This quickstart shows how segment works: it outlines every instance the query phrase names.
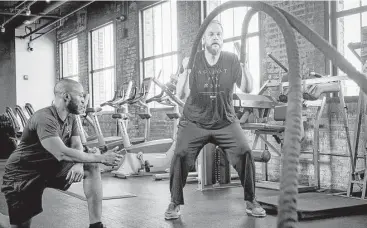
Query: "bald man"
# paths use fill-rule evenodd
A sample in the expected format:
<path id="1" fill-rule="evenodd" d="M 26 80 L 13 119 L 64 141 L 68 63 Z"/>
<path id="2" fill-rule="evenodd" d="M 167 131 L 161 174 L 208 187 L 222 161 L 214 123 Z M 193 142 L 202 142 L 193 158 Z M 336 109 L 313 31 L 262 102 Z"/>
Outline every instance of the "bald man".
<path id="1" fill-rule="evenodd" d="M 67 191 L 71 184 L 82 180 L 89 211 L 90 228 L 104 228 L 101 222 L 102 204 L 102 190 L 101 177 L 98 163 L 112 166 L 117 165 L 122 156 L 114 149 L 103 154 L 97 153 L 85 153 L 79 135 L 75 116 L 83 112 L 85 108 L 85 95 L 82 87 L 78 82 L 64 78 L 56 84 L 54 90 L 55 97 L 53 105 L 37 111 L 29 120 L 25 127 L 18 147 L 11 155 L 7 161 L 1 190 L 5 195 L 8 206 L 11 228 L 30 227 L 32 217 L 42 212 L 42 197 L 44 189 L 48 187 Z"/>
<path id="2" fill-rule="evenodd" d="M 170 185 L 171 201 L 165 213 L 165 220 L 178 219 L 180 215 L 180 205 L 184 205 L 183 189 L 185 185 L 189 170 L 195 167 L 195 162 L 201 149 L 208 143 L 213 143 L 219 146 L 226 154 L 229 161 L 237 171 L 244 190 L 244 199 L 246 203 L 246 213 L 256 217 L 266 217 L 266 212 L 257 201 L 255 195 L 255 167 L 251 149 L 234 111 L 232 97 L 235 83 L 245 94 L 252 91 L 252 79 L 250 74 L 244 66 L 240 64 L 237 56 L 233 53 L 222 51 L 223 41 L 223 28 L 219 21 L 212 21 L 208 26 L 203 37 L 204 51 L 197 52 L 193 68 L 189 73 L 187 69 L 179 76 L 176 90 L 177 94 L 181 99 L 186 101 L 184 106 L 183 115 L 179 122 L 177 135 L 178 139 L 170 167 Z M 182 66 L 187 66 L 187 59 Z"/>

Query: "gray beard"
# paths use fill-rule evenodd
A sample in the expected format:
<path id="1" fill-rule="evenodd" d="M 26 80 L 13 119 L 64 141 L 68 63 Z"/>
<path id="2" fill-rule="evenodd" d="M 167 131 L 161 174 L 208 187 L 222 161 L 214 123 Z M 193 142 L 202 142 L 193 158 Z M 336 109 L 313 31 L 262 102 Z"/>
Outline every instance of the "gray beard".
<path id="1" fill-rule="evenodd" d="M 209 53 L 215 56 L 216 55 L 221 51 L 221 47 L 218 49 L 213 49 L 211 45 L 205 45 L 205 47 L 208 51 Z"/>

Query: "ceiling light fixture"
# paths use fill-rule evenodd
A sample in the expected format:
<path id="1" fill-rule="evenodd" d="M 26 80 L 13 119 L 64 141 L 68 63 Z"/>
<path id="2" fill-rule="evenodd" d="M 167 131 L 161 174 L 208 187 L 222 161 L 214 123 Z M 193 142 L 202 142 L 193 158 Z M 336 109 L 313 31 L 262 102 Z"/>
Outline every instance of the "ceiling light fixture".
<path id="1" fill-rule="evenodd" d="M 25 14 L 28 16 L 32 15 L 31 14 L 31 10 L 29 8 L 27 9 Z"/>

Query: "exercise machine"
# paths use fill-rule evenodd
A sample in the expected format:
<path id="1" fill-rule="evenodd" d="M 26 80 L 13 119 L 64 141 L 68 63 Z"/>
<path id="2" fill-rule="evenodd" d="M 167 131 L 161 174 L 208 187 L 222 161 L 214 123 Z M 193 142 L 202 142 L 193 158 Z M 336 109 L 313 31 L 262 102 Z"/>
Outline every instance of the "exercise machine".
<path id="1" fill-rule="evenodd" d="M 365 199 L 366 195 L 367 187 L 367 161 L 366 156 L 367 152 L 365 148 L 367 141 L 367 134 L 365 134 L 363 141 L 364 149 L 362 152 L 364 157 L 359 156 L 359 144 L 361 132 L 362 119 L 364 118 L 365 129 L 364 132 L 366 132 L 367 124 L 367 120 L 365 106 L 366 96 L 361 89 L 359 95 L 357 109 L 357 121 L 355 122 L 353 144 L 353 152 L 350 157 L 351 163 L 350 169 L 350 174 L 348 182 L 348 186 L 346 194 L 347 197 L 357 197 L 360 193 L 360 199 Z M 367 44 L 363 42 L 359 42 L 357 43 L 349 43 L 348 47 L 352 52 L 360 61 L 363 66 L 362 69 L 363 73 L 367 74 L 367 63 L 366 52 L 363 48 L 367 46 Z M 363 159 L 363 163 L 362 168 L 357 169 L 357 163 L 358 159 Z M 357 185 L 360 188 L 360 192 L 355 192 L 353 188 Z M 356 49 L 361 49 L 361 56 L 356 51 Z"/>
<path id="2" fill-rule="evenodd" d="M 8 107 L 5 108 L 5 113 L 7 114 L 11 121 L 13 127 L 16 134 L 16 137 L 18 141 L 19 141 L 19 140 L 22 135 L 21 127 L 19 122 L 14 112 L 13 112 L 12 108 Z"/>
<path id="3" fill-rule="evenodd" d="M 25 109 L 28 114 L 29 117 L 31 117 L 34 113 L 35 112 L 33 107 L 30 103 L 26 103 L 25 105 Z"/>
<path id="4" fill-rule="evenodd" d="M 125 150 L 126 148 L 126 155 L 128 159 L 124 159 L 124 161 L 118 169 L 118 170 L 112 172 L 116 177 L 120 177 L 125 178 L 128 176 L 139 176 L 147 174 L 142 172 L 144 169 L 141 169 L 141 162 L 144 161 L 145 168 L 145 171 L 158 172 L 164 172 L 167 168 L 168 159 L 175 146 L 175 139 L 169 139 L 153 140 L 140 143 L 132 145 L 128 136 L 126 126 L 123 120 L 125 115 L 119 114 L 114 114 L 114 119 L 115 117 L 118 121 L 119 130 L 121 137 L 125 140 L 124 145 Z M 139 102 L 143 103 L 146 101 L 146 97 L 148 93 L 147 88 L 149 88 L 153 78 L 145 78 L 142 83 L 139 95 L 129 99 L 125 99 L 124 101 L 119 103 L 119 105 L 132 104 Z M 141 114 L 141 116 L 149 116 L 149 112 L 144 114 Z M 142 155 L 143 158 L 138 158 L 137 155 Z M 176 115 L 172 115 L 173 118 Z"/>
<path id="5" fill-rule="evenodd" d="M 25 114 L 21 106 L 17 105 L 15 107 L 15 111 L 17 115 L 21 121 L 21 123 L 23 128 L 23 130 L 26 125 L 28 121 L 28 119 Z"/>

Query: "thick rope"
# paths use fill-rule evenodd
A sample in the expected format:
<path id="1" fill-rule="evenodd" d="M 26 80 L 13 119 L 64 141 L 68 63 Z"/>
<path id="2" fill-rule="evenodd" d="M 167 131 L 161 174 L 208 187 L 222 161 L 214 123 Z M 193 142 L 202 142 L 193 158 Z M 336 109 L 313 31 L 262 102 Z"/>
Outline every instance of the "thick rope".
<path id="1" fill-rule="evenodd" d="M 220 13 L 226 9 L 245 6 L 250 7 L 257 11 L 262 11 L 271 16 L 278 25 L 284 37 L 285 41 L 288 60 L 290 78 L 289 79 L 288 109 L 286 118 L 287 118 L 285 134 L 285 142 L 283 148 L 284 159 L 282 161 L 282 169 L 280 185 L 281 189 L 281 194 L 279 198 L 279 207 L 277 227 L 282 228 L 292 228 L 296 226 L 298 220 L 297 213 L 297 206 L 296 199 L 298 191 L 298 183 L 297 179 L 301 134 L 301 101 L 302 97 L 301 88 L 301 77 L 299 73 L 299 55 L 294 33 L 286 18 L 274 7 L 262 2 L 253 2 L 245 1 L 241 2 L 231 1 L 221 5 L 212 11 L 206 18 L 200 28 L 193 45 L 191 52 L 188 68 L 192 70 L 194 58 L 198 49 L 201 38 L 210 22 Z"/>

